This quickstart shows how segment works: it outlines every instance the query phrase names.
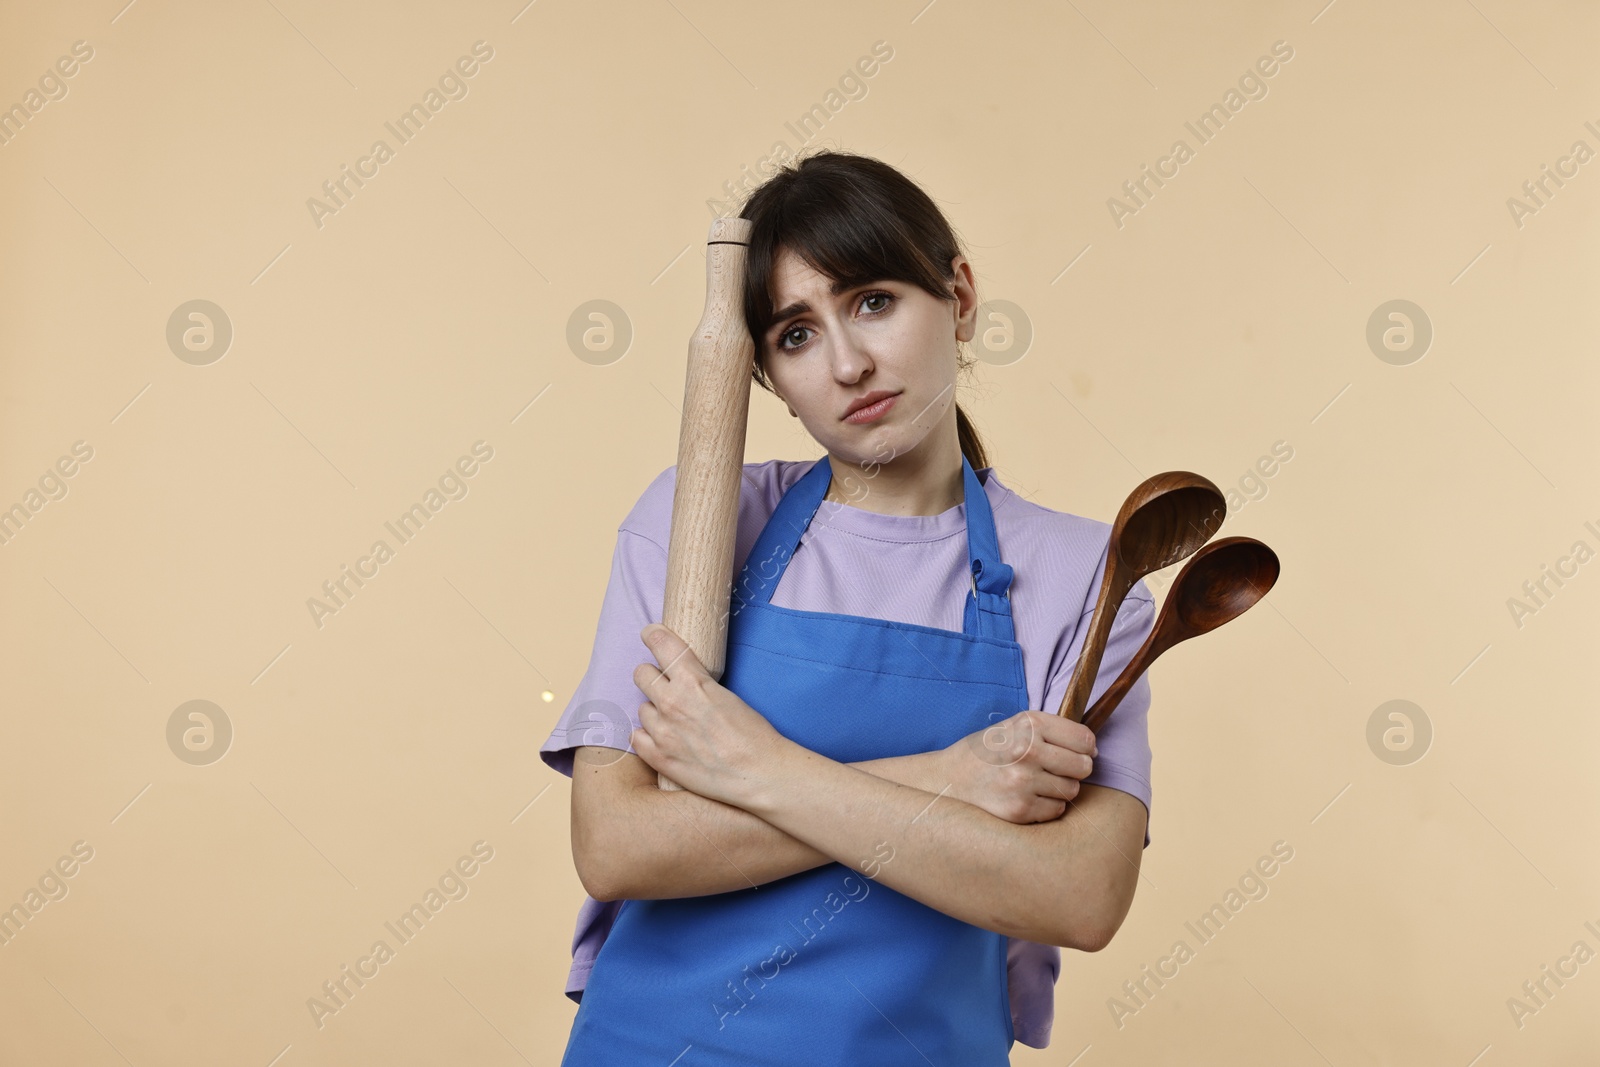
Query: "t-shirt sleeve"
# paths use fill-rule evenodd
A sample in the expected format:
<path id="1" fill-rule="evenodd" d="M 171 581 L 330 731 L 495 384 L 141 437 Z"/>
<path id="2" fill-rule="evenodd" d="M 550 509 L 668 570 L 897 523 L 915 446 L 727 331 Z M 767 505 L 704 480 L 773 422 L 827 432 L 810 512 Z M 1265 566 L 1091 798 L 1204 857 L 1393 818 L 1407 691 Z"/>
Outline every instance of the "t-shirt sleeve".
<path id="1" fill-rule="evenodd" d="M 587 670 L 539 753 L 546 765 L 571 778 L 576 746 L 614 747 L 631 753 L 630 732 L 639 726 L 638 707 L 648 698 L 632 681 L 637 665 L 655 660 L 639 633 L 648 624 L 662 621 L 667 559 L 666 547 L 632 527 L 653 494 L 659 496 L 660 478 L 618 533 L 608 582 L 599 615 L 594 642 Z M 670 508 L 670 486 L 666 498 Z"/>
<path id="2" fill-rule="evenodd" d="M 1135 682 L 1096 736 L 1097 751 L 1092 772 L 1084 783 L 1118 789 L 1138 798 L 1150 812 L 1152 792 L 1150 779 L 1152 754 L 1148 738 L 1148 713 L 1152 701 L 1148 672 Z M 1142 579 L 1133 586 L 1119 608 L 1112 626 L 1086 709 L 1116 680 L 1154 628 L 1156 613 L 1153 595 Z M 1048 684 L 1042 710 L 1054 712 L 1059 708 L 1086 639 L 1094 605 L 1092 601 L 1082 614 L 1072 646 Z M 1149 846 L 1149 817 L 1143 845 Z M 1098 597 L 1098 583 L 1094 585 L 1094 595 Z"/>

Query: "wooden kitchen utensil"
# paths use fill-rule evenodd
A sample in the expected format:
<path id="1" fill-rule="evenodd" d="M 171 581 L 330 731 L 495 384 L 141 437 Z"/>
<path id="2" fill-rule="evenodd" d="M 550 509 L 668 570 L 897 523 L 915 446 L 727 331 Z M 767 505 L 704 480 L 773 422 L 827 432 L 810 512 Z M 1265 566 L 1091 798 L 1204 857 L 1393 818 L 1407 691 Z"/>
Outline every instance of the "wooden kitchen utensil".
<path id="1" fill-rule="evenodd" d="M 1080 722 L 1097 674 L 1111 626 L 1127 592 L 1141 577 L 1190 556 L 1213 535 L 1226 515 L 1226 500 L 1214 484 L 1201 475 L 1184 471 L 1169 471 L 1147 478 L 1130 493 L 1115 518 L 1108 543 L 1106 564 L 1091 623 L 1074 674 L 1057 713 Z"/>
<path id="2" fill-rule="evenodd" d="M 1267 545 L 1250 537 L 1232 536 L 1202 546 L 1181 569 L 1167 595 L 1151 633 L 1111 686 L 1090 707 L 1082 722 L 1097 733 L 1126 694 L 1161 654 L 1180 642 L 1208 633 L 1242 614 L 1267 594 L 1281 571 L 1277 554 Z"/>
<path id="3" fill-rule="evenodd" d="M 711 222 L 706 249 L 707 285 L 703 315 L 689 343 L 663 606 L 662 624 L 682 637 L 713 678 L 720 679 L 724 668 L 738 509 L 752 379 L 754 347 L 743 314 L 744 274 L 752 222 L 743 218 L 723 217 Z M 658 774 L 658 783 L 663 790 L 681 788 Z"/>

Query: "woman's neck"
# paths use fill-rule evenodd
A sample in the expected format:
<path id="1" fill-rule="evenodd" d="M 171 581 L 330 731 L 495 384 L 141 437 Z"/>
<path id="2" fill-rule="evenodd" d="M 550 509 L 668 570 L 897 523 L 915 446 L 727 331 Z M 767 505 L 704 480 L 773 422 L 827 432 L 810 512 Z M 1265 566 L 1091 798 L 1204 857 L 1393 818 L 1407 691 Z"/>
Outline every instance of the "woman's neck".
<path id="1" fill-rule="evenodd" d="M 832 467 L 832 478 L 825 500 L 885 515 L 916 516 L 937 515 L 964 502 L 965 492 L 961 453 L 958 439 L 951 433 L 948 445 L 922 453 L 921 449 L 897 458 L 893 462 L 860 466 L 830 454 L 825 457 Z M 932 439 L 925 439 L 923 445 L 933 445 Z"/>

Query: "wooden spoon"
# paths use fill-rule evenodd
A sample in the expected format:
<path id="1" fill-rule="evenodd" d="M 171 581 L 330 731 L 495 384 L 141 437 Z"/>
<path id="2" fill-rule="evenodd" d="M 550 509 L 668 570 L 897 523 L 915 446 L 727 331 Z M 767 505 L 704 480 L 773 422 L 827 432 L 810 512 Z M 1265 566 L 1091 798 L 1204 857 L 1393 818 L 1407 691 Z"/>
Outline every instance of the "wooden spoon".
<path id="1" fill-rule="evenodd" d="M 1125 500 L 1114 521 L 1107 550 L 1107 562 L 1089 630 L 1073 675 L 1057 714 L 1081 722 L 1114 618 L 1129 589 L 1142 577 L 1190 556 L 1214 534 L 1227 512 L 1224 496 L 1210 480 L 1189 471 L 1170 471 L 1155 475 L 1136 486 Z"/>
<path id="2" fill-rule="evenodd" d="M 1178 643 L 1214 630 L 1245 612 L 1272 588 L 1280 573 L 1279 559 L 1271 548 L 1254 538 L 1234 536 L 1201 547 L 1178 574 L 1149 636 L 1112 685 L 1096 701 L 1082 721 L 1096 733 L 1131 688 L 1160 655 Z"/>

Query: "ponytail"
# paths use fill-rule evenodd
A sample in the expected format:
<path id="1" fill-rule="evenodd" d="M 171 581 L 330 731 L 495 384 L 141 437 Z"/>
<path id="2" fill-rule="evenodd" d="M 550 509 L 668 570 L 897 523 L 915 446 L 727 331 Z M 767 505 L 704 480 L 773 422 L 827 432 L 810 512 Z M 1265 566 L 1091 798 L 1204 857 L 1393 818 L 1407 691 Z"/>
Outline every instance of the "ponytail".
<path id="1" fill-rule="evenodd" d="M 956 419 L 958 436 L 961 450 L 970 466 L 976 471 L 988 466 L 985 449 L 974 425 L 958 403 L 956 407 Z"/>

